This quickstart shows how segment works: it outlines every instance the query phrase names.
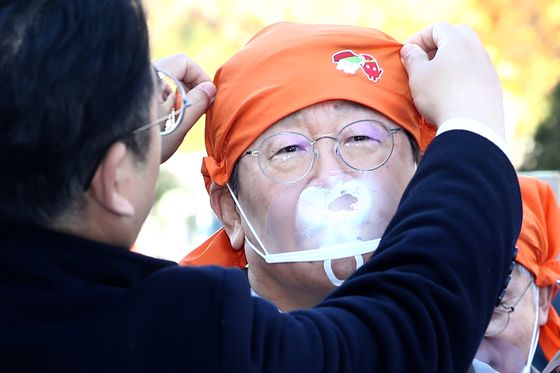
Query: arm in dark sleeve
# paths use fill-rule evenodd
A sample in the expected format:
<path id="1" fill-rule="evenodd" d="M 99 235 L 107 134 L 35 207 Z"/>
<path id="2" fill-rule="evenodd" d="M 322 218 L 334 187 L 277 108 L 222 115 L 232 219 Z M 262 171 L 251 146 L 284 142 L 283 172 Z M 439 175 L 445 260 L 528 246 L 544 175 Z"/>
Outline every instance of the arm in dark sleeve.
<path id="1" fill-rule="evenodd" d="M 242 372 L 461 372 L 467 371 L 486 326 L 507 273 L 521 223 L 521 203 L 518 183 L 511 163 L 499 149 L 484 138 L 466 131 L 451 131 L 437 137 L 427 151 L 398 208 L 375 255 L 327 299 L 313 309 L 282 314 L 266 301 L 250 297 L 239 270 L 224 271 L 220 295 L 221 307 L 219 321 L 211 325 L 204 324 L 206 339 L 201 343 L 213 351 L 217 371 Z"/>

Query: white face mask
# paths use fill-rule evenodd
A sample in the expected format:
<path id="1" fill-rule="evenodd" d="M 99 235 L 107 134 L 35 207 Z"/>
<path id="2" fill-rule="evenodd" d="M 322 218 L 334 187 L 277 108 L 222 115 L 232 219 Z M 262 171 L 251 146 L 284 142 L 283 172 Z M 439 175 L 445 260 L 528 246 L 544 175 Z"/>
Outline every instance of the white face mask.
<path id="1" fill-rule="evenodd" d="M 333 285 L 338 286 L 345 281 L 336 277 L 332 268 L 332 260 L 351 257 L 355 259 L 357 270 L 363 263 L 363 254 L 375 251 L 381 238 L 362 239 L 365 223 L 374 220 L 378 219 L 373 212 L 373 204 L 372 191 L 360 180 L 350 180 L 345 182 L 341 181 L 333 182 L 330 188 L 311 186 L 305 188 L 299 195 L 295 209 L 294 223 L 297 227 L 297 231 L 293 235 L 298 237 L 298 242 L 306 249 L 285 252 L 270 250 L 263 242 L 248 218 L 243 208 L 228 184 L 227 186 L 234 201 L 256 242 L 254 243 L 246 237 L 247 245 L 268 263 L 311 262 L 322 261 L 326 276 Z M 276 228 L 282 220 L 283 211 L 267 214 L 270 219 L 268 226 Z M 286 232 L 277 233 L 269 232 L 273 229 L 266 229 L 276 242 L 285 242 L 286 238 L 282 239 L 282 235 Z M 319 236 L 321 241 L 316 241 Z"/>

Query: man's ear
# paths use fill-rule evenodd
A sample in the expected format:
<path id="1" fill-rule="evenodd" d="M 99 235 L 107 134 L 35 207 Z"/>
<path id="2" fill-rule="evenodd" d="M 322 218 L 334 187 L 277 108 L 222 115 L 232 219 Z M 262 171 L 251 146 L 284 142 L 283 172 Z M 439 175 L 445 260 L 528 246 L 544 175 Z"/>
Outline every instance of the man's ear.
<path id="1" fill-rule="evenodd" d="M 539 325 L 542 326 L 546 324 L 548 320 L 549 310 L 551 306 L 553 291 L 553 286 L 548 286 L 544 287 L 536 287 L 539 292 Z"/>
<path id="2" fill-rule="evenodd" d="M 245 235 L 242 227 L 240 215 L 232 198 L 228 189 L 212 183 L 210 190 L 210 203 L 213 210 L 221 222 L 229 238 L 232 248 L 237 249 L 242 249 L 243 247 Z"/>
<path id="3" fill-rule="evenodd" d="M 122 181 L 122 176 L 126 174 L 126 161 L 127 149 L 123 142 L 117 142 L 112 144 L 99 165 L 92 180 L 89 190 L 92 197 L 100 206 L 114 214 L 121 216 L 130 216 L 134 215 L 135 209 L 125 192 Z"/>

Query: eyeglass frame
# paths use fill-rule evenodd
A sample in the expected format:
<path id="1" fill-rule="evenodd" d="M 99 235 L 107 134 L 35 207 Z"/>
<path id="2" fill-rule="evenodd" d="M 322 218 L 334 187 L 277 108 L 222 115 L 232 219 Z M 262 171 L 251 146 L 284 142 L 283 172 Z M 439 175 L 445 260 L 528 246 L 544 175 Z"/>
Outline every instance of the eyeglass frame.
<path id="1" fill-rule="evenodd" d="M 152 66 L 154 72 L 159 80 L 159 73 L 163 74 L 170 79 L 174 81 L 178 88 L 181 96 L 181 106 L 179 116 L 176 122 L 177 123 L 170 131 L 160 131 L 160 136 L 165 136 L 170 134 L 176 130 L 180 125 L 184 117 L 185 109 L 193 105 L 186 97 L 186 91 L 184 85 L 174 76 L 163 69 L 159 69 L 154 66 Z M 165 120 L 169 120 L 170 115 L 175 116 L 175 102 L 171 113 L 156 119 L 131 131 L 127 134 L 119 136 L 113 141 L 110 144 L 119 139 L 128 136 L 137 134 L 158 125 Z M 102 151 L 99 160 L 95 163 L 96 165 L 86 178 L 84 184 L 84 190 L 88 190 L 102 156 L 104 155 L 105 151 Z"/>
<path id="2" fill-rule="evenodd" d="M 263 140 L 257 149 L 245 151 L 240 158 L 241 159 L 248 155 L 258 158 L 262 144 L 266 142 L 269 138 L 282 134 L 294 134 L 304 137 L 310 144 L 313 150 L 313 159 L 307 171 L 300 177 L 294 180 L 286 181 L 274 178 L 269 175 L 264 171 L 262 166 L 258 160 L 259 167 L 265 176 L 275 182 L 282 184 L 293 184 L 305 178 L 311 171 L 319 155 L 315 145 L 320 139 L 330 139 L 335 141 L 335 152 L 342 161 L 349 167 L 354 170 L 361 171 L 373 171 L 383 166 L 390 158 L 394 150 L 394 134 L 404 131 L 401 127 L 393 128 L 388 127 L 385 123 L 374 119 L 361 119 L 347 124 L 339 131 L 336 137 L 325 135 L 312 140 L 309 137 L 302 133 L 291 131 L 285 131 L 272 134 Z M 360 122 L 372 122 L 384 128 L 390 136 L 391 140 L 391 149 L 386 158 L 377 166 L 369 169 L 360 169 L 349 164 L 344 158 L 340 152 L 340 147 L 339 136 L 346 128 Z"/>
<path id="3" fill-rule="evenodd" d="M 494 333 L 490 335 L 485 334 L 484 337 L 494 337 L 500 335 L 506 329 L 509 324 L 511 315 L 515 310 L 517 306 L 523 298 L 534 281 L 530 280 L 525 288 L 521 293 L 517 300 L 516 300 L 512 306 L 507 306 L 502 302 L 496 306 L 493 312 L 497 312 L 497 311 L 506 313 L 507 317 L 507 321 L 505 322 L 504 326 L 498 333 Z"/>
<path id="4" fill-rule="evenodd" d="M 184 117 L 185 109 L 193 105 L 186 97 L 186 91 L 184 86 L 176 77 L 164 70 L 154 67 L 154 70 L 159 79 L 164 80 L 158 76 L 160 73 L 164 75 L 171 80 L 177 85 L 181 99 L 181 106 L 179 109 L 179 115 L 176 121 L 176 125 L 168 130 L 160 131 L 160 136 L 165 136 L 170 134 L 176 130 L 180 125 Z M 176 104 L 174 103 L 171 113 L 156 119 L 140 127 L 133 130 L 131 134 L 136 134 L 149 129 L 165 121 L 170 120 L 171 117 L 175 118 L 176 113 L 175 108 Z M 174 94 L 178 94 L 175 91 Z"/>

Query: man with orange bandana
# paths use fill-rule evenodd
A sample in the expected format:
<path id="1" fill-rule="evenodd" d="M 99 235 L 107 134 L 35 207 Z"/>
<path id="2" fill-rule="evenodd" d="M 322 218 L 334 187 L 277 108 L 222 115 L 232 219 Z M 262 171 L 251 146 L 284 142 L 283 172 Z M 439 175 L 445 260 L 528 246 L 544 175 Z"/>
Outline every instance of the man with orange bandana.
<path id="1" fill-rule="evenodd" d="M 202 170 L 213 208 L 224 227 L 200 247 L 186 257 L 181 264 L 217 264 L 227 266 L 248 267 L 248 276 L 255 293 L 271 301 L 284 311 L 315 305 L 330 291 L 341 283 L 371 256 L 396 209 L 403 192 L 415 171 L 420 155 L 435 134 L 435 128 L 416 111 L 409 89 L 407 75 L 401 63 L 399 52 L 402 45 L 381 31 L 362 27 L 281 23 L 266 27 L 219 69 L 215 77 L 218 93 L 206 121 L 206 142 L 208 155 L 204 160 Z"/>
<path id="2" fill-rule="evenodd" d="M 547 183 L 528 177 L 519 177 L 523 203 L 523 220 L 521 233 L 517 244 L 518 250 L 515 267 L 504 298 L 496 308 L 477 354 L 477 359 L 486 363 L 501 373 L 537 371 L 531 365 L 536 348 L 539 343 L 547 359 L 551 359 L 560 348 L 560 319 L 555 309 L 551 307 L 551 303 L 558 290 L 560 282 L 560 212 L 552 190 Z"/>
<path id="3" fill-rule="evenodd" d="M 474 32 L 441 23 L 412 36 L 416 44 L 401 49 L 420 110 L 438 124 L 440 135 L 432 142 L 409 185 L 375 255 L 317 308 L 282 315 L 271 303 L 251 296 L 248 281 L 240 270 L 215 267 L 195 268 L 130 252 L 155 195 L 159 164 L 173 153 L 192 124 L 205 111 L 216 91 L 204 73 L 192 60 L 180 55 L 159 63 L 157 75 L 150 62 L 147 26 L 141 0 L 8 1 L 0 4 L 0 82 L 0 182 L 0 358 L 2 371 L 11 372 L 302 372 L 409 372 L 419 367 L 428 372 L 464 372 L 470 364 L 507 274 L 521 222 L 521 199 L 513 167 L 498 145 L 503 141 L 503 109 L 500 86 L 494 70 Z M 172 90 L 162 81 L 166 76 L 180 88 L 181 108 L 170 108 Z M 472 132 L 477 129 L 496 135 L 496 141 Z M 350 141 L 360 143 L 369 139 L 357 136 Z M 450 81 L 462 90 L 447 90 Z M 472 107 L 456 105 L 466 100 Z"/>
<path id="4" fill-rule="evenodd" d="M 313 305 L 371 256 L 383 234 L 382 246 L 387 241 L 393 224 L 414 228 L 419 223 L 411 220 L 415 215 L 425 222 L 442 219 L 428 235 L 437 241 L 444 226 L 450 225 L 457 235 L 465 226 L 446 214 L 432 215 L 429 203 L 420 204 L 391 220 L 418 161 L 418 148 L 423 150 L 434 135 L 433 127 L 416 112 L 407 84 L 407 77 L 399 57 L 400 44 L 377 30 L 347 26 L 303 25 L 284 23 L 271 26 L 257 34 L 245 47 L 222 66 L 215 77 L 218 93 L 206 120 L 206 143 L 208 155 L 204 160 L 202 170 L 213 207 L 225 227 L 182 261 L 183 265 L 221 264 L 225 266 L 248 267 L 249 280 L 254 293 L 272 301 L 283 311 Z M 421 240 L 421 255 L 433 256 L 431 264 L 450 265 L 443 282 L 440 276 L 430 284 L 441 285 L 455 278 L 457 274 L 452 268 L 457 259 L 446 259 L 434 254 L 432 243 Z M 403 334 L 381 333 L 384 345 L 391 345 L 392 341 L 405 339 L 437 321 L 424 319 Z M 478 345 L 482 335 L 460 323 L 450 327 L 446 331 Z M 472 264 L 471 280 L 461 283 L 467 289 L 495 271 L 487 262 L 481 274 L 479 264 Z M 476 315 L 486 325 L 483 314 L 466 311 L 473 306 L 456 300 L 464 298 L 456 293 L 452 302 L 460 309 L 432 308 L 446 314 L 457 312 Z M 455 182 L 442 174 L 437 183 L 466 190 L 472 177 L 460 171 Z M 375 284 L 382 293 L 399 285 L 402 280 L 396 273 Z M 407 302 L 424 292 L 422 284 L 415 283 L 399 295 Z M 417 81 L 411 73 L 412 86 L 430 87 L 432 92 L 444 93 L 448 87 L 433 85 L 434 81 Z M 460 240 L 479 250 L 488 247 L 470 232 Z M 466 102 L 446 108 L 456 113 L 481 103 Z M 402 264 L 413 256 L 397 256 L 385 264 Z M 405 321 L 390 309 L 380 309 L 399 323 Z M 470 203 L 462 199 L 446 202 L 450 207 Z M 409 247 L 411 236 L 400 235 L 398 241 Z M 461 129 L 462 118 L 455 122 L 446 129 Z M 477 217 L 466 221 L 491 227 Z M 421 310 L 410 303 L 408 308 L 420 317 Z M 497 101 L 487 101 L 482 106 L 491 107 L 502 100 L 497 96 Z M 372 260 L 383 260 L 384 253 L 381 248 Z M 421 353 L 410 360 L 425 362 Z M 418 170 L 427 165 L 429 150 Z M 405 371 L 398 368 L 388 368 L 381 371 Z M 437 357 L 444 360 L 449 358 L 449 352 Z M 474 189 L 477 198 L 486 193 Z M 436 339 L 447 340 L 446 335 L 437 335 Z M 430 116 L 434 123 L 440 123 L 436 116 Z M 497 82 L 495 77 L 486 76 L 489 81 Z M 463 367 L 448 371 L 466 371 Z M 410 352 L 415 355 L 421 348 Z"/>

